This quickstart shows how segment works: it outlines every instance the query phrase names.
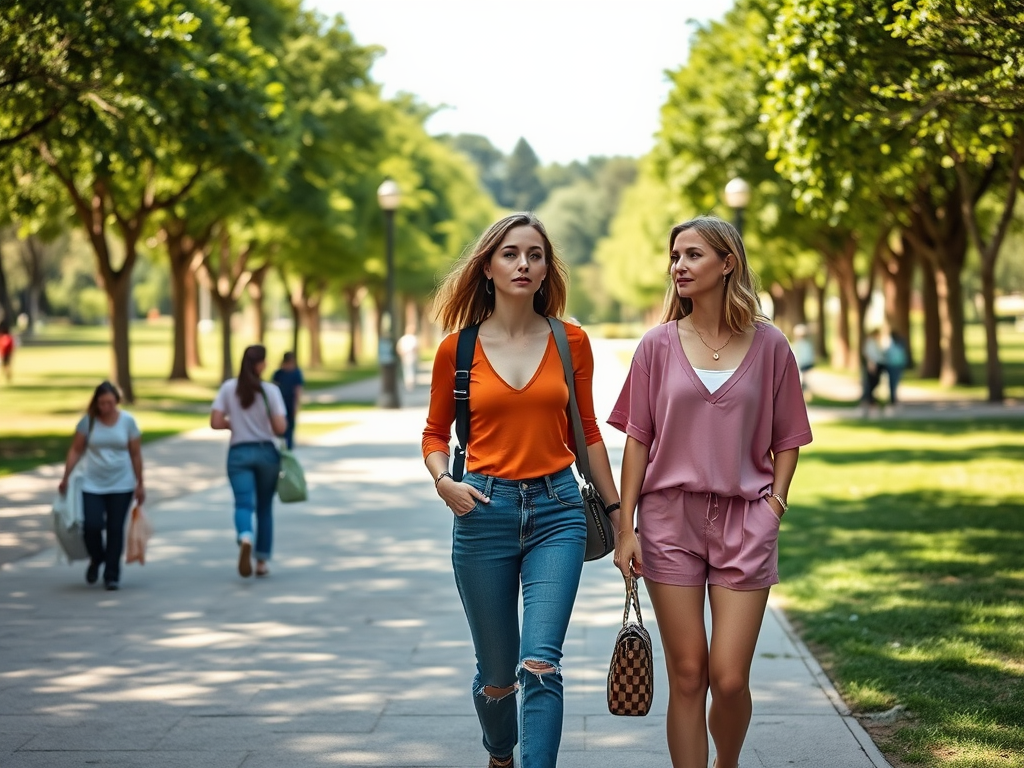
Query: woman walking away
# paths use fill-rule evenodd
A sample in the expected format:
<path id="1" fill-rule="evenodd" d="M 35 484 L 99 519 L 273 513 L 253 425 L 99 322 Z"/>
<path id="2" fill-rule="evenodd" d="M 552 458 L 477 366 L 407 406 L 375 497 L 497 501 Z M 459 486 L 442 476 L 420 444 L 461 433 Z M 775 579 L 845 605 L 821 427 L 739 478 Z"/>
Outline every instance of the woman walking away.
<path id="1" fill-rule="evenodd" d="M 777 583 L 778 534 L 800 448 L 812 440 L 797 365 L 786 338 L 762 315 L 740 235 L 733 226 L 715 217 L 700 217 L 674 227 L 669 237 L 671 280 L 663 323 L 643 336 L 609 423 L 627 433 L 621 476 L 622 503 L 614 562 L 625 575 L 631 566 L 646 579 L 664 645 L 669 682 L 668 746 L 674 768 L 706 768 L 709 750 L 708 728 L 716 748 L 716 768 L 736 768 L 751 716 L 750 667 L 771 584 Z M 705 590 L 710 601 L 712 630 L 709 644 L 704 621 Z M 634 533 L 633 516 L 638 507 L 639 540 Z M 712 700 L 710 711 L 705 710 L 709 690 Z"/>
<path id="2" fill-rule="evenodd" d="M 231 431 L 230 447 L 228 452 L 227 469 L 235 500 L 235 525 L 239 549 L 238 572 L 243 578 L 253 575 L 253 515 L 256 519 L 255 552 L 257 577 L 269 575 L 268 561 L 271 557 L 273 534 L 272 506 L 280 465 L 277 436 L 284 435 L 288 427 L 284 400 L 280 390 L 275 384 L 262 382 L 261 377 L 266 367 L 266 349 L 261 345 L 251 345 L 244 351 L 238 377 L 223 383 L 212 405 L 211 423 L 212 429 L 226 429 Z"/>
<path id="3" fill-rule="evenodd" d="M 86 573 L 86 583 L 93 584 L 98 580 L 101 564 L 106 590 L 119 589 L 121 558 L 124 550 L 125 524 L 133 497 L 141 505 L 145 500 L 141 446 L 141 433 L 133 415 L 119 408 L 121 396 L 117 386 L 106 380 L 95 388 L 86 413 L 78 423 L 59 487 L 60 494 L 66 494 L 70 475 L 80 460 L 85 459 L 83 482 L 83 534 L 90 560 Z"/>
<path id="4" fill-rule="evenodd" d="M 586 536 L 583 502 L 571 468 L 575 458 L 569 442 L 568 387 L 548 319 L 565 311 L 567 276 L 540 221 L 528 213 L 516 213 L 493 224 L 444 279 L 437 296 L 438 318 L 446 330 L 478 329 L 469 373 L 467 471 L 460 483 L 448 472 L 451 426 L 456 416 L 456 351 L 460 333 L 453 333 L 442 340 L 434 362 L 428 416 L 422 442 L 424 459 L 439 496 L 453 513 L 453 563 L 456 581 L 473 637 L 477 666 L 472 692 L 491 768 L 511 766 L 517 740 L 524 768 L 555 767 L 563 720 L 562 648 L 582 569 Z M 594 415 L 592 387 L 593 358 L 589 340 L 580 327 L 566 325 L 577 397 L 589 459 L 599 492 L 608 503 L 618 499 L 606 450 Z M 520 586 L 524 605 L 522 629 L 519 625 Z M 517 716 L 516 690 L 522 697 Z"/>

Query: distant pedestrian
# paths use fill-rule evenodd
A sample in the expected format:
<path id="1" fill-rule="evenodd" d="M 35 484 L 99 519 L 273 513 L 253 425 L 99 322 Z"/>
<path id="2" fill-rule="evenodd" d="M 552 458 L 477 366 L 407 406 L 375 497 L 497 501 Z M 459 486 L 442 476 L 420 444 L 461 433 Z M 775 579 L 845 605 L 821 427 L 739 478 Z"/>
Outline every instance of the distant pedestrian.
<path id="1" fill-rule="evenodd" d="M 456 355 L 459 332 L 442 340 L 434 362 L 430 403 L 421 449 L 438 494 L 453 513 L 453 562 L 455 578 L 471 630 L 478 665 L 472 692 L 491 768 L 511 766 L 514 745 L 519 741 L 523 768 L 545 768 L 556 765 L 563 720 L 562 648 L 582 569 L 586 538 L 583 502 L 572 468 L 575 454 L 569 444 L 568 390 L 563 368 L 547 318 L 560 316 L 566 306 L 567 274 L 540 221 L 530 213 L 516 213 L 493 224 L 444 279 L 434 303 L 446 331 L 479 327 L 469 374 L 469 433 L 465 477 L 458 483 L 448 470 L 451 427 L 455 419 Z M 566 323 L 575 377 L 575 389 L 587 445 L 578 448 L 586 450 L 600 494 L 616 510 L 618 496 L 594 412 L 592 382 L 594 364 L 590 343 L 583 329 Z M 519 623 L 520 588 L 524 606 L 522 630 Z M 517 687 L 522 701 L 517 718 Z"/>
<path id="2" fill-rule="evenodd" d="M 889 399 L 888 408 L 891 412 L 899 405 L 898 395 L 898 388 L 903 374 L 909 363 L 909 356 L 907 343 L 900 333 L 892 330 L 889 341 L 883 355 L 885 371 L 887 376 L 889 387 Z"/>
<path id="3" fill-rule="evenodd" d="M 141 432 L 133 415 L 119 408 L 121 396 L 117 386 L 105 380 L 95 388 L 86 413 L 78 422 L 58 489 L 62 495 L 67 493 L 70 475 L 80 460 L 85 460 L 83 479 L 83 534 L 90 560 L 86 573 L 86 582 L 93 585 L 98 579 L 103 565 L 103 582 L 108 590 L 119 589 L 121 558 L 124 550 L 125 524 L 133 499 L 139 504 L 144 503 L 146 495 L 143 480 L 143 462 L 141 450 Z"/>
<path id="4" fill-rule="evenodd" d="M 807 391 L 807 376 L 809 372 L 816 365 L 816 354 L 813 341 L 808 335 L 807 327 L 801 323 L 794 327 L 792 347 L 795 359 L 799 370 L 802 389 Z"/>
<path id="5" fill-rule="evenodd" d="M 4 377 L 9 384 L 12 379 L 12 361 L 14 350 L 16 344 L 15 339 L 10 330 L 9 324 L 5 321 L 0 321 L 0 367 L 2 367 Z"/>
<path id="6" fill-rule="evenodd" d="M 266 367 L 266 349 L 261 345 L 252 345 L 244 351 L 238 377 L 222 383 L 212 406 L 211 428 L 231 430 L 227 470 L 235 501 L 234 518 L 239 549 L 238 572 L 243 577 L 252 576 L 253 536 L 253 516 L 256 520 L 255 551 L 257 576 L 268 576 L 273 540 L 273 502 L 280 466 L 277 437 L 287 431 L 286 407 L 280 390 L 275 384 L 262 382 L 261 377 Z"/>
<path id="7" fill-rule="evenodd" d="M 410 392 L 414 389 L 416 375 L 420 352 L 419 340 L 415 331 L 415 326 L 408 325 L 404 335 L 399 338 L 397 344 L 397 351 L 402 364 L 404 386 L 406 390 Z"/>
<path id="8" fill-rule="evenodd" d="M 622 501 L 614 562 L 625 576 L 631 567 L 645 578 L 664 646 L 669 683 L 667 727 L 669 751 L 674 768 L 708 765 L 708 730 L 716 746 L 716 768 L 736 768 L 751 716 L 750 669 L 771 585 L 778 582 L 778 534 L 801 447 L 812 440 L 796 362 L 785 336 L 763 315 L 740 235 L 733 226 L 716 217 L 700 217 L 673 227 L 668 241 L 670 281 L 663 323 L 643 336 L 609 423 L 626 433 L 621 482 Z M 705 591 L 710 603 L 712 631 L 709 643 L 705 626 Z M 637 510 L 639 539 L 632 522 Z"/>
<path id="9" fill-rule="evenodd" d="M 285 404 L 287 424 L 287 430 L 283 436 L 289 449 L 294 448 L 294 435 L 304 387 L 304 376 L 296 361 L 295 352 L 285 352 L 280 368 L 273 373 L 272 380 L 281 391 Z"/>
<path id="10" fill-rule="evenodd" d="M 861 354 L 861 380 L 862 384 L 861 409 L 863 415 L 869 415 L 876 404 L 875 391 L 880 382 L 882 374 L 885 370 L 884 353 L 881 343 L 881 331 L 878 327 L 870 329 L 866 336 Z"/>

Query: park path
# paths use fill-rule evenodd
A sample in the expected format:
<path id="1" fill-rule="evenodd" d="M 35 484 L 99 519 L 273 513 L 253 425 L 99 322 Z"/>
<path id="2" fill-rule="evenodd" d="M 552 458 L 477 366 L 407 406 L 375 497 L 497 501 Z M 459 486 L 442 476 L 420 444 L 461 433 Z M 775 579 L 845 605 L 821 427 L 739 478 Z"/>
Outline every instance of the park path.
<path id="1" fill-rule="evenodd" d="M 110 593 L 85 585 L 81 565 L 57 566 L 52 545 L 3 565 L 0 577 L 0 765 L 9 768 L 107 766 L 260 768 L 264 766 L 480 766 L 485 760 L 469 693 L 473 654 L 450 570 L 450 518 L 427 481 L 419 453 L 428 375 L 424 372 L 402 411 L 362 410 L 352 425 L 304 443 L 298 450 L 313 488 L 309 502 L 276 508 L 276 551 L 270 578 L 242 580 L 235 572 L 230 490 L 223 476 L 224 438 L 204 430 L 146 447 L 152 500 L 147 506 L 156 530 L 146 566 L 126 566 L 120 592 Z M 777 608 L 767 614 L 754 663 L 754 716 L 742 763 L 745 768 L 828 765 L 834 768 L 883 768 L 888 766 Z M 669 765 L 664 736 L 666 691 L 660 640 L 645 596 L 659 670 L 653 713 L 644 719 L 614 718 L 605 712 L 604 678 L 622 607 L 621 579 L 608 560 L 587 565 L 566 643 L 566 719 L 560 766 L 626 765 L 641 768 Z M 623 354 L 632 342 L 595 342 L 597 412 L 607 414 L 623 377 Z M 0 481 L 5 513 L 12 499 L 22 511 L 47 505 L 56 474 L 51 468 Z M 372 380 L 333 394 L 341 399 L 374 401 L 377 383 Z M 621 459 L 622 436 L 605 429 L 614 465 Z"/>

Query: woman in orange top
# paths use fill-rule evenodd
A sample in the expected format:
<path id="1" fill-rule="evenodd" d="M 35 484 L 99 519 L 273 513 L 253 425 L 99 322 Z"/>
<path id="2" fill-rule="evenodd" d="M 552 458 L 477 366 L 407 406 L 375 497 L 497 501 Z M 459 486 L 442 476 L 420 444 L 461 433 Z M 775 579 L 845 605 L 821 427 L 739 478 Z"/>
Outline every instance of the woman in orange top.
<path id="1" fill-rule="evenodd" d="M 474 640 L 477 668 L 472 691 L 491 768 L 513 766 L 512 751 L 518 740 L 523 768 L 555 766 L 561 734 L 563 694 L 560 666 L 562 647 L 582 569 L 586 534 L 582 499 L 571 467 L 575 458 L 569 442 L 568 387 L 547 318 L 564 312 L 567 288 L 566 269 L 556 256 L 542 224 L 530 213 L 516 213 L 493 224 L 441 283 L 437 296 L 438 318 L 447 331 L 480 325 L 470 373 L 469 428 L 465 478 L 457 483 L 448 470 L 451 426 L 455 418 L 454 384 L 457 332 L 443 339 L 435 359 L 428 416 L 422 443 L 423 454 L 439 495 L 454 514 L 453 561 L 456 581 Z M 580 327 L 566 325 L 572 356 L 576 394 L 594 479 L 617 524 L 618 495 L 594 412 L 592 388 L 593 358 L 588 338 Z M 521 583 L 524 603 L 523 625 L 520 633 L 518 608 Z M 518 724 L 515 691 L 522 695 Z"/>

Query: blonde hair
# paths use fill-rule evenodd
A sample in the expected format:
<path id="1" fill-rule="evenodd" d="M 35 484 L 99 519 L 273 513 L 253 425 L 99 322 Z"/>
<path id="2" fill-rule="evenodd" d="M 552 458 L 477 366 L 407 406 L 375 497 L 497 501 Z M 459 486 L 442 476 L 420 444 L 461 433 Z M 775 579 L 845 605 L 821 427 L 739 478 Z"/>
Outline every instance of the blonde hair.
<path id="1" fill-rule="evenodd" d="M 671 231 L 669 239 L 669 252 L 673 248 L 677 237 L 682 231 L 693 230 L 704 239 L 723 261 L 730 254 L 735 256 L 735 267 L 724 277 L 724 307 L 726 323 L 734 333 L 741 333 L 758 322 L 771 322 L 761 309 L 758 293 L 758 279 L 749 266 L 741 236 L 735 227 L 722 219 L 712 216 L 700 216 L 675 226 Z M 692 299 L 679 297 L 674 284 L 670 282 L 666 293 L 661 323 L 678 320 L 693 313 Z"/>
<path id="2" fill-rule="evenodd" d="M 482 322 L 494 312 L 495 295 L 486 291 L 487 280 L 483 270 L 510 231 L 516 227 L 530 226 L 539 233 L 544 245 L 544 255 L 548 270 L 541 289 L 536 292 L 533 299 L 534 310 L 540 315 L 558 317 L 564 312 L 567 298 L 568 273 L 564 263 L 557 257 L 543 224 L 531 212 L 518 212 L 505 217 L 491 225 L 452 267 L 439 285 L 435 295 L 435 315 L 445 331 L 455 331 Z"/>

